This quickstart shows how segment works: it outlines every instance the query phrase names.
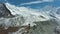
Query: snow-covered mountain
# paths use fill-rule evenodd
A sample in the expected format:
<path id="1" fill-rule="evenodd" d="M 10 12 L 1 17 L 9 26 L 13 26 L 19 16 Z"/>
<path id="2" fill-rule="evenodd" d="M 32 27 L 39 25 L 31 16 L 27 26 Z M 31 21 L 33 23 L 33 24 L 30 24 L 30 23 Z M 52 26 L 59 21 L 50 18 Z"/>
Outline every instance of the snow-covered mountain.
<path id="1" fill-rule="evenodd" d="M 28 31 L 30 31 L 29 34 L 54 34 L 53 30 L 54 31 L 55 27 L 59 24 L 59 21 L 60 21 L 60 16 L 59 15 L 60 13 L 59 13 L 59 9 L 56 8 L 56 9 L 53 8 L 53 9 L 48 9 L 48 10 L 45 9 L 45 10 L 42 9 L 41 11 L 37 9 L 28 8 L 28 7 L 18 7 L 14 5 L 12 5 L 8 3 L 5 3 L 7 8 L 11 11 L 11 13 L 16 16 L 14 18 L 0 18 L 0 24 L 2 24 L 3 25 L 3 27 L 8 28 L 9 26 L 12 26 L 12 27 L 17 27 L 17 26 L 26 26 L 27 25 L 30 24 L 31 27 L 33 27 L 35 24 L 37 27 L 36 30 L 32 30 L 32 29 Z M 21 34 L 21 32 L 18 31 L 21 31 L 21 29 L 18 30 L 17 32 L 15 32 L 11 34 Z M 43 32 L 45 32 L 43 33 Z M 56 11 L 55 10 L 56 10 Z M 55 12 L 54 11 L 55 11 Z"/>

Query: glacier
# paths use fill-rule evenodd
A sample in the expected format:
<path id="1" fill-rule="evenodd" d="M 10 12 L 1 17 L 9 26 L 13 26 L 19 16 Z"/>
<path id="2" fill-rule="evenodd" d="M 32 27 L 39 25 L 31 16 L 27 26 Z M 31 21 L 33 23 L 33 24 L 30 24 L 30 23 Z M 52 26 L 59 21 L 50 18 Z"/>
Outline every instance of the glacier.
<path id="1" fill-rule="evenodd" d="M 2 18 L 4 17 L 0 18 L 0 26 L 1 24 L 3 28 L 4 27 L 6 29 L 11 26 L 11 27 L 15 27 L 28 26 L 29 23 L 31 27 L 36 26 L 33 30 L 33 28 L 28 31 L 30 32 L 26 34 L 55 34 L 55 32 L 54 31 L 57 26 L 60 26 L 60 22 L 59 24 L 60 20 L 60 18 L 59 14 L 55 13 L 59 10 L 57 9 L 60 9 L 60 8 L 56 7 L 58 8 L 51 8 L 47 10 L 46 9 L 48 8 L 44 8 L 44 11 L 42 8 L 41 10 L 29 8 L 27 7 L 20 7 L 7 3 L 5 3 L 6 7 L 10 10 L 13 15 L 15 15 L 15 17 L 11 18 Z M 18 31 L 10 33 L 8 34 L 22 34 L 22 32 L 25 32 L 24 28 L 20 28 Z M 58 27 L 57 29 L 59 29 Z M 50 7 L 50 6 L 49 5 L 49 7 Z M 55 9 L 57 10 L 54 10 Z M 53 12 L 54 11 L 56 12 Z"/>

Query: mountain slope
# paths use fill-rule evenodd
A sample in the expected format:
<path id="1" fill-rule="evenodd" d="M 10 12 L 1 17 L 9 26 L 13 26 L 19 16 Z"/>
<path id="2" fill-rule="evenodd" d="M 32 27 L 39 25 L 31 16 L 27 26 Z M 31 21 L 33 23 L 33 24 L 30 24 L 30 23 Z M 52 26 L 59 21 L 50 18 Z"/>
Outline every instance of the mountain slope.
<path id="1" fill-rule="evenodd" d="M 52 16 L 50 12 L 49 13 L 45 12 L 39 12 L 39 10 L 37 9 L 33 9 L 26 7 L 19 7 L 12 5 L 8 3 L 6 3 L 6 7 L 10 10 L 13 15 L 15 15 L 15 17 L 13 18 L 0 18 L 0 26 L 2 24 L 5 29 L 7 29 L 9 27 L 15 27 L 28 26 L 29 23 L 31 28 L 32 27 L 29 31 L 29 33 L 27 34 L 55 34 L 54 31 L 55 27 L 59 25 L 58 23 L 59 23 L 58 19 L 59 20 L 56 14 L 54 13 L 52 13 Z M 25 29 L 23 28 L 22 28 L 17 31 L 10 34 L 21 34 L 25 32 Z M 55 18 L 56 18 L 56 19 L 55 20 Z M 35 26 L 35 27 L 34 28 L 34 26 Z"/>

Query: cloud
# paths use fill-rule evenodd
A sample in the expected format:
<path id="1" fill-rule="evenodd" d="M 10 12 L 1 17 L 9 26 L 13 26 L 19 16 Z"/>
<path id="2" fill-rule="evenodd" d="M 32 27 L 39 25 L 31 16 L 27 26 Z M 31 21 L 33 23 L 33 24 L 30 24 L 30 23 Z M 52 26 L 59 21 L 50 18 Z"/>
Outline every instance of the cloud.
<path id="1" fill-rule="evenodd" d="M 23 3 L 19 5 L 26 5 L 33 4 L 42 3 L 42 1 L 32 1 L 34 2 Z"/>
<path id="2" fill-rule="evenodd" d="M 45 2 L 51 2 L 55 0 L 53 0 L 41 0 Z"/>
<path id="3" fill-rule="evenodd" d="M 36 4 L 46 2 L 51 2 L 55 0 L 38 0 L 36 1 L 25 3 L 19 4 L 21 5 L 25 5 Z"/>

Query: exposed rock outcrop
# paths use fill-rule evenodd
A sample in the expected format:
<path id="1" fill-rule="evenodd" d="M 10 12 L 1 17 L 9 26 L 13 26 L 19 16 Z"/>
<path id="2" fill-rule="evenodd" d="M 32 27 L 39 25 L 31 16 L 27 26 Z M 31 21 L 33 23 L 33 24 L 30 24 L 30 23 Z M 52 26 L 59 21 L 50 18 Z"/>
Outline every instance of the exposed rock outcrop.
<path id="1" fill-rule="evenodd" d="M 12 17 L 13 16 L 4 3 L 0 3 L 0 17 Z"/>

